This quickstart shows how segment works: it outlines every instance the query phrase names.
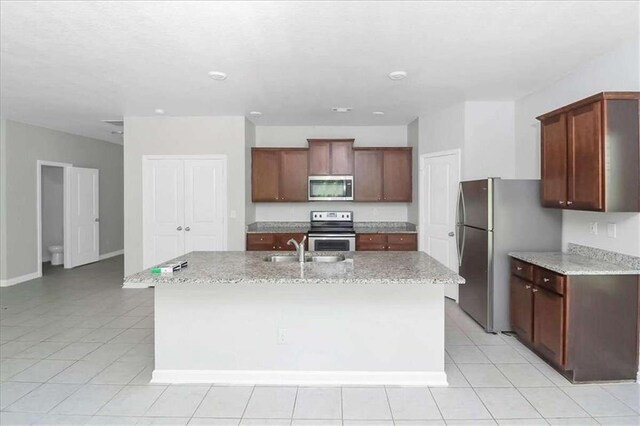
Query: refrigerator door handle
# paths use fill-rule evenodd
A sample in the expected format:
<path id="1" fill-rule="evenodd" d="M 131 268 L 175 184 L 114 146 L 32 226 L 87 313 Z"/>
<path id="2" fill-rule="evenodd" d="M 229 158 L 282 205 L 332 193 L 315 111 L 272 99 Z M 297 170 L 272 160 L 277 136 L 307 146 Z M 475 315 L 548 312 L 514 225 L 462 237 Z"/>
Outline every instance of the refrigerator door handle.
<path id="1" fill-rule="evenodd" d="M 458 249 L 458 259 L 459 267 L 461 267 L 463 259 L 464 254 L 465 242 L 465 233 L 466 235 L 465 226 L 463 225 L 459 225 L 459 227 L 461 231 L 461 244 L 459 244 L 460 238 L 457 238 L 456 243 L 456 245 Z"/>
<path id="2" fill-rule="evenodd" d="M 464 194 L 462 184 L 461 182 L 459 185 L 458 203 L 457 206 L 456 219 L 458 223 L 463 225 L 466 224 L 466 214 L 464 198 Z"/>

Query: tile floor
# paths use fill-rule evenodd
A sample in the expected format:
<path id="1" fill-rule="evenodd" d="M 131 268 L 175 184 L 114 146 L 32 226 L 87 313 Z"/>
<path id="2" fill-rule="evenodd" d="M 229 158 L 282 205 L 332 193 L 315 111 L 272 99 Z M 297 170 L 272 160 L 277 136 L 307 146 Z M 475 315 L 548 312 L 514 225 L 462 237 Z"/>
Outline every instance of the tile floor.
<path id="1" fill-rule="evenodd" d="M 446 335 L 446 369 L 451 385 L 447 388 L 361 387 L 295 387 L 180 385 L 149 385 L 153 362 L 153 290 L 121 290 L 123 257 L 117 257 L 70 271 L 48 268 L 44 278 L 0 290 L 0 422 L 3 426 L 27 424 L 154 425 L 412 425 L 640 425 L 640 388 L 639 384 L 572 385 L 512 337 L 486 334 L 453 303 L 447 302 Z"/>

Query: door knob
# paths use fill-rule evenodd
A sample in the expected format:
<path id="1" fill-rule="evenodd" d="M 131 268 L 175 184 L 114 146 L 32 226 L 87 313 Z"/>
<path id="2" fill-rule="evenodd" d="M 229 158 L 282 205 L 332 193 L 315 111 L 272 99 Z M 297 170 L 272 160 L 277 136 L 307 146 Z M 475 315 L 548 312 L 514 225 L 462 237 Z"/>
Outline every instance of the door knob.
<path id="1" fill-rule="evenodd" d="M 453 237 L 455 235 L 454 232 L 449 232 L 448 235 L 449 237 Z"/>
<path id="2" fill-rule="evenodd" d="M 98 222 L 100 221 L 99 218 L 94 218 L 96 219 L 93 221 Z"/>
<path id="3" fill-rule="evenodd" d="M 190 231 L 190 227 L 188 225 L 185 229 L 185 231 Z"/>
<path id="4" fill-rule="evenodd" d="M 183 229 L 182 226 L 178 226 L 176 229 L 179 231 L 181 231 Z"/>

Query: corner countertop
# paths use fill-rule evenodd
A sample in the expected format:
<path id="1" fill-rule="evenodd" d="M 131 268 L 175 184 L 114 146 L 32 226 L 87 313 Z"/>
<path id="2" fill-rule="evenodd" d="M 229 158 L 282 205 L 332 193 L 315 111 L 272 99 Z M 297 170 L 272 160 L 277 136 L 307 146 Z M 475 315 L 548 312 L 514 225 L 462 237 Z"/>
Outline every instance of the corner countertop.
<path id="1" fill-rule="evenodd" d="M 247 233 L 307 233 L 310 229 L 310 222 L 255 222 L 247 225 Z M 417 233 L 416 225 L 408 222 L 354 222 L 354 228 L 356 233 Z"/>
<path id="2" fill-rule="evenodd" d="M 451 284 L 464 284 L 464 279 L 424 252 L 343 252 L 347 260 L 337 263 L 277 263 L 267 262 L 263 259 L 268 255 L 284 253 L 259 252 L 192 252 L 178 259 L 189 261 L 188 267 L 169 276 L 153 275 L 147 270 L 125 277 L 123 288 L 140 288 L 154 286 L 193 284 L 205 285 L 210 284 L 311 284 L 315 285 L 322 284 L 356 285 L 363 284 L 416 285 Z M 330 253 L 322 252 L 317 254 L 325 255 Z"/>
<path id="3" fill-rule="evenodd" d="M 565 275 L 640 275 L 640 258 L 617 253 L 574 244 L 569 244 L 569 249 L 567 253 L 559 252 L 510 252 L 509 256 L 547 269 Z"/>

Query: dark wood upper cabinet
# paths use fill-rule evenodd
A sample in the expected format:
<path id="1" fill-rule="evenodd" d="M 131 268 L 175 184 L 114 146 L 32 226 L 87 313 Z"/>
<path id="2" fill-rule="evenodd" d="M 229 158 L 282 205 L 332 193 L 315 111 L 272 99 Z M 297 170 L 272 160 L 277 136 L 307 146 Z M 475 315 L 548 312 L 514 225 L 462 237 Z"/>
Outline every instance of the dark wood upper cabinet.
<path id="1" fill-rule="evenodd" d="M 280 176 L 280 201 L 307 201 L 307 189 L 308 151 L 303 149 L 287 150 L 285 149 L 280 152 L 281 171 Z"/>
<path id="2" fill-rule="evenodd" d="M 542 205 L 546 207 L 563 207 L 567 199 L 567 139 L 566 114 L 559 114 L 542 121 L 541 126 L 542 131 L 541 144 L 542 153 L 541 158 L 541 197 Z"/>
<path id="3" fill-rule="evenodd" d="M 355 188 L 354 201 L 363 201 L 412 202 L 412 148 L 356 148 L 354 161 L 355 165 L 354 184 Z"/>
<path id="4" fill-rule="evenodd" d="M 308 149 L 294 148 L 277 149 L 271 148 L 252 148 L 252 202 L 286 202 L 307 201 L 307 183 Z"/>
<path id="5" fill-rule="evenodd" d="M 309 162 L 308 175 L 353 175 L 353 147 L 354 139 L 308 139 L 309 149 Z"/>
<path id="6" fill-rule="evenodd" d="M 359 149 L 354 152 L 354 201 L 381 201 L 383 196 L 383 152 L 380 150 L 373 150 Z"/>
<path id="7" fill-rule="evenodd" d="M 279 195 L 280 166 L 279 163 L 279 151 L 268 149 L 252 149 L 252 201 L 278 201 Z"/>
<path id="8" fill-rule="evenodd" d="M 604 209 L 603 196 L 604 191 L 603 178 L 604 173 L 603 152 L 604 148 L 602 130 L 602 102 L 598 101 L 575 109 L 569 112 L 567 117 L 568 145 L 568 203 L 572 208 L 584 210 L 600 210 Z"/>
<path id="9" fill-rule="evenodd" d="M 411 148 L 399 148 L 397 149 L 385 149 L 383 156 L 383 200 L 387 201 L 412 202 L 412 152 Z"/>
<path id="10" fill-rule="evenodd" d="M 640 212 L 640 134 L 639 130 L 640 92 L 603 92 L 538 117 L 541 122 L 541 199 L 543 206 L 569 209 L 616 212 Z"/>

